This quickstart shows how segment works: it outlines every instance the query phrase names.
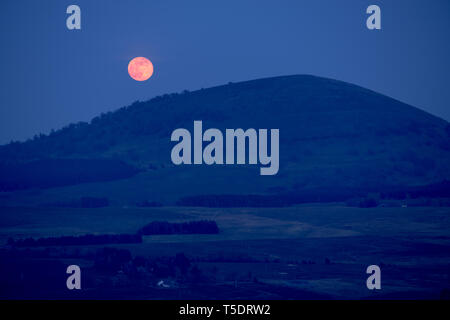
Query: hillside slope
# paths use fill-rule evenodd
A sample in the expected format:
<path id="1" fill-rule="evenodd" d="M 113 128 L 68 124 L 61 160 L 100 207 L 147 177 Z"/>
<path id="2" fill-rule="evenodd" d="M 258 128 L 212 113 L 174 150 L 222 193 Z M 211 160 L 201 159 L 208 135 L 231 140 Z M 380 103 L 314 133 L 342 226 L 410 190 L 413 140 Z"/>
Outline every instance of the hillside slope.
<path id="1" fill-rule="evenodd" d="M 0 147 L 0 158 L 3 163 L 25 163 L 39 159 L 115 159 L 141 169 L 138 174 L 123 180 L 85 184 L 49 191 L 55 194 L 84 193 L 111 196 L 121 203 L 143 199 L 173 201 L 184 195 L 216 193 L 247 194 L 256 193 L 293 192 L 321 188 L 331 190 L 343 187 L 380 189 L 386 186 L 408 186 L 429 184 L 450 178 L 450 127 L 448 122 L 411 106 L 352 84 L 334 80 L 304 75 L 270 78 L 236 83 L 190 92 L 160 96 L 145 102 L 139 102 L 93 119 L 90 123 L 73 124 L 47 136 L 41 136 L 23 143 L 14 143 Z M 174 144 L 169 138 L 175 128 L 186 128 L 193 132 L 193 120 L 202 120 L 204 129 L 214 127 L 223 131 L 227 128 L 280 128 L 280 170 L 276 176 L 259 176 L 259 166 L 173 166 L 170 157 L 170 151 Z"/>

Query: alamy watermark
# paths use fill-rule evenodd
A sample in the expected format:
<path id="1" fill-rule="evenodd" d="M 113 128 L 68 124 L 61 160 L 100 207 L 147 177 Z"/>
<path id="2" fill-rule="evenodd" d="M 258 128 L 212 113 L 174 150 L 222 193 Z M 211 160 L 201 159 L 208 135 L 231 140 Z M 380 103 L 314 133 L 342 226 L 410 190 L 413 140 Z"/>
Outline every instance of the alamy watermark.
<path id="1" fill-rule="evenodd" d="M 252 128 L 246 130 L 240 129 L 225 129 L 225 150 L 224 147 L 224 136 L 220 130 L 215 128 L 207 129 L 203 134 L 203 125 L 202 121 L 194 121 L 194 133 L 192 138 L 189 130 L 182 128 L 175 129 L 171 136 L 171 141 L 179 142 L 173 148 L 171 152 L 171 160 L 176 165 L 184 164 L 189 165 L 193 164 L 198 165 L 204 164 L 211 165 L 221 165 L 248 164 L 254 165 L 259 163 L 264 166 L 260 168 L 260 175 L 276 175 L 279 169 L 279 129 L 270 129 L 270 151 L 269 153 L 268 133 L 269 129 L 262 129 L 256 130 Z M 209 142 L 204 148 L 203 147 L 203 142 Z M 247 157 L 247 145 L 248 147 L 248 160 Z"/>

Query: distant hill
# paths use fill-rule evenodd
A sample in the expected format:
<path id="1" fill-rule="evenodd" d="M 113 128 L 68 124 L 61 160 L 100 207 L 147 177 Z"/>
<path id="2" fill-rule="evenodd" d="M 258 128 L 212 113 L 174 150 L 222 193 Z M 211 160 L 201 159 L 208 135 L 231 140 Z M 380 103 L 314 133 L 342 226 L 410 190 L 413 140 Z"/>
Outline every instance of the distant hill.
<path id="1" fill-rule="evenodd" d="M 450 126 L 448 122 L 404 103 L 349 83 L 307 75 L 294 75 L 242 82 L 189 92 L 160 96 L 145 102 L 136 102 L 131 105 L 95 118 L 89 123 L 72 124 L 49 135 L 42 135 L 26 142 L 9 144 L 0 147 L 0 186 L 11 182 L 11 177 L 1 166 L 12 165 L 18 166 L 43 161 L 70 159 L 101 159 L 115 161 L 127 173 L 96 180 L 95 173 L 78 181 L 70 176 L 66 183 L 50 186 L 34 181 L 29 184 L 34 187 L 51 188 L 35 194 L 20 192 L 3 197 L 0 202 L 19 201 L 38 203 L 51 198 L 58 200 L 73 194 L 109 197 L 112 203 L 123 204 L 146 200 L 152 200 L 172 203 L 185 196 L 212 194 L 297 194 L 314 190 L 324 190 L 328 193 L 344 189 L 376 191 L 388 187 L 427 185 L 450 179 Z M 259 176 L 259 166 L 174 166 L 170 159 L 170 151 L 174 144 L 170 140 L 171 132 L 178 127 L 192 130 L 194 120 L 203 120 L 204 130 L 212 127 L 224 130 L 228 128 L 280 128 L 280 170 L 276 176 Z"/>

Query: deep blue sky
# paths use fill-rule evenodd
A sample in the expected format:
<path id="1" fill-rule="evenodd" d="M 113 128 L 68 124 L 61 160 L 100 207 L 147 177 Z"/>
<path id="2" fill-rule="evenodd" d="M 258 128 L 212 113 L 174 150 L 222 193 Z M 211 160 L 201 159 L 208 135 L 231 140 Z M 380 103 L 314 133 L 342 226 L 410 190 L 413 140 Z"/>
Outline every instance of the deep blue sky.
<path id="1" fill-rule="evenodd" d="M 376 1 L 354 0 L 265 1 L 261 0 L 194 1 L 142 0 L 113 1 L 101 0 L 42 0 L 38 1 L 2 0 L 0 12 L 0 143 L 26 139 L 40 132 L 48 133 L 52 128 L 57 129 L 71 122 L 87 121 L 99 114 L 157 95 L 264 77 L 293 74 L 312 74 L 352 82 L 411 104 L 450 121 L 450 35 L 450 0 L 402 0 Z M 149 81 L 142 83 L 132 80 L 127 73 L 127 63 L 135 56 L 147 56 L 155 65 L 155 73 Z M 382 10 L 382 31 L 370 31 L 365 27 L 366 16 L 365 10 L 369 4 L 378 4 Z M 82 12 L 82 31 L 70 31 L 66 29 L 66 7 L 71 4 L 80 5 Z"/>

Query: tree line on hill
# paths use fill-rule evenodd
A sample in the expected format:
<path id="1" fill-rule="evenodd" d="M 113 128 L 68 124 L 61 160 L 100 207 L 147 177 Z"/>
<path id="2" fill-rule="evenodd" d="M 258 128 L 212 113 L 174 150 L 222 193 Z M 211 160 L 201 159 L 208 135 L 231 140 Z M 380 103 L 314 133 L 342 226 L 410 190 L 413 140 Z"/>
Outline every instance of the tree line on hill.
<path id="1" fill-rule="evenodd" d="M 228 194 L 222 195 L 218 194 L 189 196 L 180 198 L 176 203 L 178 206 L 222 208 L 233 207 L 286 207 L 298 204 L 307 203 L 320 203 L 348 201 L 358 199 L 361 207 L 372 207 L 378 205 L 377 201 L 371 197 L 371 194 L 377 193 L 380 199 L 390 199 L 401 200 L 409 198 L 415 199 L 420 198 L 450 198 L 450 181 L 445 180 L 438 183 L 421 186 L 393 187 L 384 187 L 377 189 L 364 190 L 364 188 L 340 188 L 332 190 L 311 190 L 295 193 L 268 195 Z"/>
<path id="2" fill-rule="evenodd" d="M 114 159 L 40 159 L 38 160 L 23 163 L 17 162 L 0 162 L 0 191 L 11 191 L 32 188 L 48 188 L 78 184 L 84 183 L 109 181 L 128 178 L 136 174 L 140 171 L 132 166 L 122 161 Z"/>

